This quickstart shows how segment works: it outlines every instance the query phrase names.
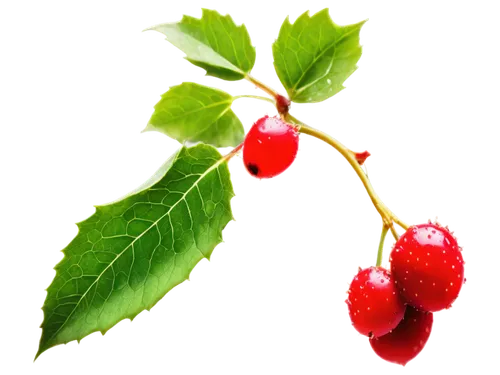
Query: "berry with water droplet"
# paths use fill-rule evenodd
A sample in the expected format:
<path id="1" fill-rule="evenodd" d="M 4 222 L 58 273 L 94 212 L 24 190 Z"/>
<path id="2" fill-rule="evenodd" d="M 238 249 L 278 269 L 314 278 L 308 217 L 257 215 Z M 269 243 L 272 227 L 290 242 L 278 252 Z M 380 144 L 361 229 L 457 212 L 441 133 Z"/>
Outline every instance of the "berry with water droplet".
<path id="1" fill-rule="evenodd" d="M 347 303 L 350 317 L 354 328 L 363 335 L 376 337 L 384 335 L 397 326 L 404 316 L 405 306 L 403 301 L 390 275 L 387 270 L 381 267 L 370 267 L 359 271 L 352 281 L 348 293 Z"/>
<path id="2" fill-rule="evenodd" d="M 283 172 L 291 165 L 295 158 L 298 150 L 298 133 L 295 127 L 287 123 L 278 117 L 271 117 L 265 116 L 257 121 L 252 127 L 245 138 L 243 149 L 243 159 L 246 167 L 250 174 L 259 178 L 268 178 L 273 177 Z"/>
<path id="3" fill-rule="evenodd" d="M 370 338 L 370 343 L 372 348 L 378 356 L 387 361 L 405 366 L 411 360 L 415 358 L 423 349 L 431 333 L 433 322 L 433 313 L 417 310 L 411 306 L 407 306 L 405 314 L 398 326 L 389 333 L 378 338 L 374 337 Z"/>
<path id="4" fill-rule="evenodd" d="M 422 310 L 435 312 L 450 307 L 458 296 L 464 280 L 464 264 L 461 251 L 456 240 L 449 230 L 437 224 L 429 223 L 410 227 L 398 240 L 391 253 L 391 273 L 399 289 L 407 303 Z"/>

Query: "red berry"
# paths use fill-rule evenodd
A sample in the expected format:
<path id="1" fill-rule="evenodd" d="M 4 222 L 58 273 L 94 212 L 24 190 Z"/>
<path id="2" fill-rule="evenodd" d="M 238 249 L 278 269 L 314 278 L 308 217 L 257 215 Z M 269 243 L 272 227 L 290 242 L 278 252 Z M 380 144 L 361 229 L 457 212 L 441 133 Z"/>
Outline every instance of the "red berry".
<path id="1" fill-rule="evenodd" d="M 298 133 L 296 128 L 279 118 L 265 116 L 257 121 L 252 127 L 245 138 L 243 152 L 243 157 L 244 163 L 248 171 L 253 175 L 259 178 L 268 178 L 273 177 L 283 172 L 291 165 L 295 158 L 298 150 Z"/>
<path id="2" fill-rule="evenodd" d="M 381 267 L 371 267 L 360 271 L 354 278 L 348 291 L 349 295 L 347 301 L 349 313 L 354 328 L 363 335 L 376 337 L 384 335 L 397 326 L 404 316 L 405 306 L 392 279 L 387 270 Z"/>
<path id="3" fill-rule="evenodd" d="M 433 322 L 433 313 L 417 310 L 411 306 L 407 306 L 405 314 L 403 319 L 397 327 L 389 333 L 383 336 L 376 338 L 370 338 L 370 343 L 372 348 L 378 356 L 387 361 L 398 364 L 405 365 L 422 351 L 431 333 Z"/>
<path id="4" fill-rule="evenodd" d="M 401 293 L 408 303 L 422 310 L 435 312 L 450 307 L 458 296 L 464 280 L 464 264 L 460 248 L 456 240 L 449 230 L 436 224 L 429 223 L 410 227 L 400 238 L 395 245 L 391 254 L 391 273 Z"/>

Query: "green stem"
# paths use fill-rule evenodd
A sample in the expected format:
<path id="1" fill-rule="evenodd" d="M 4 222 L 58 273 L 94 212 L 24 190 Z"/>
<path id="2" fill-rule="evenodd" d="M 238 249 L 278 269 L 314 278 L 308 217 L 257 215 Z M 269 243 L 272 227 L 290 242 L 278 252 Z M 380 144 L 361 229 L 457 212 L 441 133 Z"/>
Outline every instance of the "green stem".
<path id="1" fill-rule="evenodd" d="M 276 101 L 272 98 L 266 95 L 263 95 L 257 92 L 238 92 L 233 94 L 233 102 L 235 103 L 244 100 L 252 100 L 258 102 L 266 103 L 272 105 L 273 107 L 276 103 Z"/>
<path id="2" fill-rule="evenodd" d="M 395 215 L 381 200 L 375 192 L 367 176 L 358 162 L 353 151 L 350 150 L 337 140 L 322 131 L 315 129 L 305 124 L 291 115 L 287 115 L 287 120 L 294 123 L 299 126 L 299 131 L 317 138 L 327 143 L 336 149 L 349 163 L 355 171 L 362 182 L 374 206 L 381 216 L 384 224 L 391 232 L 396 240 L 400 238 L 394 228 L 394 222 L 404 229 L 408 229 L 408 226 Z"/>
<path id="3" fill-rule="evenodd" d="M 277 91 L 266 85 L 249 74 L 247 74 L 244 78 L 253 84 L 260 89 L 264 91 L 274 98 L 276 101 L 276 99 L 279 95 Z"/>
<path id="4" fill-rule="evenodd" d="M 383 253 L 383 249 L 386 235 L 388 231 L 389 228 L 384 224 L 383 223 L 382 230 L 379 245 L 378 249 L 376 265 L 377 267 L 381 266 Z"/>

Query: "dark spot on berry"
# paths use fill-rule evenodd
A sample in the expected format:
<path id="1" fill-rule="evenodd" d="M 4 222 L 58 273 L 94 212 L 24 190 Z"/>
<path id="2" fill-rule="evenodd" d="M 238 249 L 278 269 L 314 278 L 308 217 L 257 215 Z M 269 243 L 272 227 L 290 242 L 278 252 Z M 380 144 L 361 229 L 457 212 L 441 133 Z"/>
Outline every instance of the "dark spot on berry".
<path id="1" fill-rule="evenodd" d="M 248 163 L 247 166 L 247 168 L 252 175 L 257 176 L 259 172 L 259 170 L 258 166 L 252 163 Z"/>

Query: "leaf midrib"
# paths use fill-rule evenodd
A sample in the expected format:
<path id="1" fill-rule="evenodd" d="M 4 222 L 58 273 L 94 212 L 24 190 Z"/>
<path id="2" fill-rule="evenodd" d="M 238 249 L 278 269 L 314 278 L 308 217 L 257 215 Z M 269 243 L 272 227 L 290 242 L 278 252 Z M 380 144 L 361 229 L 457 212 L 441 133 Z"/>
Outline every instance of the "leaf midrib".
<path id="1" fill-rule="evenodd" d="M 113 260 L 99 275 L 96 279 L 89 287 L 82 296 L 77 303 L 74 308 L 62 324 L 57 331 L 48 338 L 46 342 L 50 342 L 61 330 L 66 324 L 70 318 L 77 309 L 81 302 L 92 288 L 99 280 L 102 275 L 114 264 L 117 259 L 121 257 L 134 243 L 146 233 L 158 224 L 159 221 L 168 216 L 170 217 L 170 213 L 174 207 L 176 207 L 178 203 L 185 199 L 188 193 L 206 176 L 213 170 L 218 168 L 226 159 L 222 158 L 215 163 L 204 172 L 182 196 L 168 211 L 152 224 L 142 233 L 137 237 L 129 244 L 125 247 L 123 251 L 118 254 Z M 171 164 L 174 165 L 175 163 Z"/>
<path id="2" fill-rule="evenodd" d="M 339 39 L 334 41 L 328 45 L 328 47 L 323 50 L 319 55 L 317 55 L 305 70 L 301 76 L 290 90 L 295 95 L 291 95 L 290 94 L 291 98 L 295 97 L 307 88 L 318 81 L 326 76 L 326 74 L 320 78 L 309 84 L 302 87 L 298 90 L 295 90 L 299 84 L 304 78 L 306 74 L 317 61 L 331 48 L 336 45 L 340 43 L 346 36 L 348 36 L 358 29 L 353 28 L 352 30 L 342 35 Z M 331 70 L 331 63 L 330 68 Z"/>

